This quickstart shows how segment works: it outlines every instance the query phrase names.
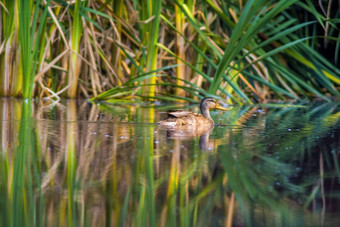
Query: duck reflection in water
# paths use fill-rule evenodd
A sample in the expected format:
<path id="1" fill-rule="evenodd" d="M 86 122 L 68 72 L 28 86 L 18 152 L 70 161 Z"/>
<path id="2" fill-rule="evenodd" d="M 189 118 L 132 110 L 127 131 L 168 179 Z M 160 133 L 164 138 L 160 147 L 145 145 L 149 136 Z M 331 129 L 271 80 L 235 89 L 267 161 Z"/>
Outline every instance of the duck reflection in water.
<path id="1" fill-rule="evenodd" d="M 166 138 L 171 139 L 177 141 L 181 141 L 194 138 L 199 136 L 200 137 L 199 142 L 199 146 L 201 150 L 208 151 L 213 151 L 215 146 L 215 145 L 214 141 L 209 140 L 210 134 L 213 130 L 214 126 L 210 128 L 194 127 L 195 128 L 190 127 L 186 127 L 180 126 L 182 127 L 171 128 L 162 126 L 158 126 L 160 130 L 165 131 L 166 135 Z"/>
<path id="2" fill-rule="evenodd" d="M 208 97 L 201 100 L 200 106 L 201 114 L 184 111 L 171 111 L 167 113 L 167 117 L 163 120 L 157 123 L 161 129 L 166 129 L 168 138 L 184 139 L 200 136 L 200 148 L 203 150 L 213 150 L 213 146 L 209 142 L 209 133 L 213 130 L 214 126 L 214 122 L 210 115 L 209 109 L 217 109 L 227 111 L 227 110 L 219 105 L 213 98 Z"/>

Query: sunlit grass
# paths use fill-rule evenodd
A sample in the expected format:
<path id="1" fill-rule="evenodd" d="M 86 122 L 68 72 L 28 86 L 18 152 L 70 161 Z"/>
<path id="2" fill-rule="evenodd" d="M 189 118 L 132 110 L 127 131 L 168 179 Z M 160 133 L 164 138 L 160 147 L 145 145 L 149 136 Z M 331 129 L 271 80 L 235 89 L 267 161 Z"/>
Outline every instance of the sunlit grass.
<path id="1" fill-rule="evenodd" d="M 22 75 L 20 61 L 21 56 L 20 51 L 16 51 L 18 44 L 18 34 L 13 32 L 17 26 L 18 22 L 14 19 L 17 15 L 18 1 L 5 1 L 2 6 L 6 9 L 2 18 L 2 38 L 0 48 L 0 84 L 0 96 L 16 96 L 21 93 L 22 87 Z"/>
<path id="2" fill-rule="evenodd" d="M 16 96 L 21 94 L 25 98 L 36 96 L 58 99 L 62 96 L 71 97 L 94 97 L 98 100 L 117 98 L 117 88 L 125 91 L 118 99 L 158 99 L 164 97 L 171 97 L 179 100 L 186 98 L 197 100 L 206 95 L 216 96 L 231 104 L 264 102 L 273 99 L 301 99 L 318 97 L 330 101 L 330 96 L 339 97 L 340 76 L 338 55 L 339 43 L 338 14 L 330 7 L 325 8 L 324 12 L 309 1 L 252 1 L 220 2 L 207 0 L 201 1 L 175 1 L 167 4 L 161 1 L 110 1 L 102 2 L 80 1 L 7 1 L 1 0 L 2 32 L 4 38 L 0 44 L 1 50 L 0 95 Z M 335 48 L 330 57 L 320 54 L 322 46 Z M 128 83 L 134 84 L 134 89 L 124 86 Z"/>
<path id="3" fill-rule="evenodd" d="M 70 46 L 71 50 L 70 57 L 69 71 L 68 80 L 69 87 L 67 92 L 67 96 L 71 98 L 72 98 L 76 97 L 78 85 L 78 80 L 80 72 L 81 62 L 79 57 L 80 53 L 81 36 L 82 36 L 83 31 L 82 18 L 80 13 L 80 9 L 83 5 L 83 1 L 79 0 L 76 0 L 75 3 L 72 13 L 72 32 L 70 36 L 70 41 L 71 45 Z"/>

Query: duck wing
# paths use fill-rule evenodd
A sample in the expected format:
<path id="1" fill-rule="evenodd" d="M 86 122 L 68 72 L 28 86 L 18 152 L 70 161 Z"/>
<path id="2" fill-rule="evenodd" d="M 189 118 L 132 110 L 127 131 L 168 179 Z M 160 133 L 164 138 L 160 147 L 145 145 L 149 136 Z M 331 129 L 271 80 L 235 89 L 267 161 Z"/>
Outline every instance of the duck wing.
<path id="1" fill-rule="evenodd" d="M 187 111 L 170 111 L 172 112 L 168 112 L 168 116 L 163 120 L 157 123 L 158 125 L 162 125 L 166 127 L 172 127 L 176 126 L 176 127 L 180 125 L 184 126 L 185 125 L 189 125 L 193 126 L 202 121 L 202 118 L 205 119 L 201 114 L 189 112 Z"/>
<path id="2" fill-rule="evenodd" d="M 187 111 L 171 111 L 167 113 L 168 115 L 168 117 L 173 117 L 178 118 L 187 117 L 189 115 L 194 113 Z"/>

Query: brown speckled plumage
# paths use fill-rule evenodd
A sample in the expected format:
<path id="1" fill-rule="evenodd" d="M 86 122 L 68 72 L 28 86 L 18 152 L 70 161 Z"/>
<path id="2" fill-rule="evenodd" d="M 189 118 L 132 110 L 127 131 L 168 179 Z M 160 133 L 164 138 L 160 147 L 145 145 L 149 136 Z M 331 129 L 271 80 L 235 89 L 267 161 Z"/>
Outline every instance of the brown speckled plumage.
<path id="1" fill-rule="evenodd" d="M 200 104 L 201 114 L 189 112 L 182 111 L 178 111 L 168 112 L 168 116 L 163 120 L 156 124 L 161 125 L 167 127 L 188 126 L 195 126 L 199 125 L 204 127 L 209 128 L 213 127 L 214 123 L 214 122 L 210 115 L 209 110 L 211 109 L 215 109 L 226 110 L 226 109 L 218 105 L 216 101 L 212 98 L 208 97 L 203 99 L 202 100 Z"/>

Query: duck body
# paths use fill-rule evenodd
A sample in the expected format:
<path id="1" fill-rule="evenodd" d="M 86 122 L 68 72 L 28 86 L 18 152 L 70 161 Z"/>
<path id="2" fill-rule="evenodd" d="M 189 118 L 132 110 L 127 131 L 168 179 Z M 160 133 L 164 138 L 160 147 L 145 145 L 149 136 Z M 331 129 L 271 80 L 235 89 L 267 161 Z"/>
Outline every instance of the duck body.
<path id="1" fill-rule="evenodd" d="M 207 125 L 211 126 L 214 125 L 214 120 L 205 118 L 202 114 L 189 112 L 176 111 L 174 112 L 168 112 L 168 113 L 167 117 L 163 120 L 157 123 L 157 124 L 165 126 L 174 126 L 172 127 L 188 125 L 187 126 L 203 125 Z"/>
<path id="2" fill-rule="evenodd" d="M 209 110 L 212 109 L 227 110 L 219 105 L 213 98 L 208 97 L 203 99 L 202 98 L 200 105 L 200 109 L 202 114 L 189 112 L 187 111 L 174 111 L 168 112 L 168 113 L 167 117 L 163 120 L 157 123 L 159 125 L 166 127 L 192 126 L 200 126 L 208 129 L 214 126 L 214 122 L 210 115 Z"/>

